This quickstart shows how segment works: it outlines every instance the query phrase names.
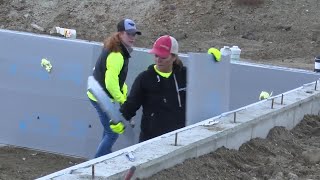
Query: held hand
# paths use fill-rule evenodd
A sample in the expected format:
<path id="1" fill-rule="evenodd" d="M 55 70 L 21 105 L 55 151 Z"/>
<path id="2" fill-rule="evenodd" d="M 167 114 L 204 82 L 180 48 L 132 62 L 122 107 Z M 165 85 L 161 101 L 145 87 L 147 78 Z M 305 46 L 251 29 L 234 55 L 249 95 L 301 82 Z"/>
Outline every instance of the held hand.
<path id="1" fill-rule="evenodd" d="M 114 121 L 110 120 L 109 122 L 110 128 L 113 132 L 119 134 L 123 134 L 125 130 L 125 126 L 122 121 L 115 123 Z"/>
<path id="2" fill-rule="evenodd" d="M 122 88 L 121 91 L 123 96 L 122 97 L 119 101 L 118 101 L 120 105 L 123 105 L 127 99 L 128 88 L 126 84 L 124 83 Z"/>
<path id="3" fill-rule="evenodd" d="M 128 86 L 124 83 L 122 88 L 122 92 L 125 98 L 126 100 L 127 98 L 128 90 Z"/>

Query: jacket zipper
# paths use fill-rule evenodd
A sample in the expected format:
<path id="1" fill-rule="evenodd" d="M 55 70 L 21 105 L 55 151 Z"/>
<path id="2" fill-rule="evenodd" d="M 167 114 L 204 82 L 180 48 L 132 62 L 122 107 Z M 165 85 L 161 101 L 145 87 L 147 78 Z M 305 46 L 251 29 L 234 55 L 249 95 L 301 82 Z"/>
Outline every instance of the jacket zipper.
<path id="1" fill-rule="evenodd" d="M 179 107 L 182 107 L 181 102 L 181 100 L 179 90 L 178 85 L 175 74 L 173 74 L 176 88 L 177 93 L 178 97 Z"/>

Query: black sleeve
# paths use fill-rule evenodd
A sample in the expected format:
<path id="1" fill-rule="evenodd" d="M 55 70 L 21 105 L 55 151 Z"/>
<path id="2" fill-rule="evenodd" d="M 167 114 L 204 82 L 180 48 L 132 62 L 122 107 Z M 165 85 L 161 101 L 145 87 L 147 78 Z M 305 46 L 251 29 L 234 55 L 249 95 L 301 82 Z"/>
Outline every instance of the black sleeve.
<path id="1" fill-rule="evenodd" d="M 139 109 L 142 104 L 143 100 L 143 91 L 142 84 L 143 74 L 145 73 L 140 73 L 136 78 L 131 88 L 131 90 L 128 97 L 127 96 L 127 101 L 121 106 L 120 111 L 126 120 L 129 120 L 136 115 L 136 111 Z"/>
<path id="2" fill-rule="evenodd" d="M 183 70 L 184 79 L 188 80 L 187 79 L 187 68 L 184 66 L 183 65 L 182 72 Z"/>

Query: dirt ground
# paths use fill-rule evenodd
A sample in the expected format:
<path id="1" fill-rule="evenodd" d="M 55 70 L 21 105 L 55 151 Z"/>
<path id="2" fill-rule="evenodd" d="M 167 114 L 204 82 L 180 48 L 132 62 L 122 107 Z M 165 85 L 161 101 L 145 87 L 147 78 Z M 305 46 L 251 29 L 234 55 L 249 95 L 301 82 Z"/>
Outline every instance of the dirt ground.
<path id="1" fill-rule="evenodd" d="M 220 48 L 225 45 L 238 45 L 242 50 L 241 57 L 247 61 L 312 70 L 314 66 L 314 57 L 320 54 L 320 3 L 316 0 L 283 0 L 279 1 L 269 0 L 154 0 L 62 0 L 0 0 L 0 28 L 44 34 L 49 34 L 50 29 L 56 26 L 77 29 L 77 38 L 82 39 L 101 42 L 106 36 L 115 31 L 115 24 L 122 18 L 130 18 L 136 21 L 138 27 L 144 34 L 137 39 L 136 47 L 150 48 L 154 40 L 161 35 L 169 34 L 175 37 L 179 42 L 181 52 L 204 52 L 210 47 Z M 300 178 L 310 178 L 319 179 L 319 164 L 309 164 L 302 157 L 301 153 L 310 149 L 319 148 L 319 117 L 308 116 L 306 121 L 291 133 L 281 128 L 275 128 L 270 134 L 268 140 L 256 139 L 246 144 L 238 151 L 223 149 L 204 157 L 188 161 L 182 165 L 155 175 L 152 179 L 234 179 L 238 178 L 249 179 L 255 177 L 259 179 L 287 179 L 295 174 Z M 78 159 L 7 147 L 2 147 L 0 151 L 0 179 L 32 179 L 83 161 Z M 309 134 L 317 127 L 317 134 Z M 31 24 L 37 24 L 40 28 L 34 28 Z M 254 3 L 240 3 L 244 1 Z M 43 162 L 53 162 L 47 164 Z"/>
<path id="2" fill-rule="evenodd" d="M 268 180 L 280 180 L 287 179 L 291 180 L 304 179 L 320 179 L 320 116 L 307 115 L 293 130 L 289 131 L 282 127 L 274 127 L 269 133 L 266 139 L 256 138 L 242 145 L 239 150 L 230 150 L 223 147 L 212 153 L 196 158 L 188 160 L 181 164 L 153 175 L 149 180 L 178 179 L 190 180 L 221 179 L 226 179 L 230 180 L 234 179 L 255 180 L 261 179 Z"/>
<path id="3" fill-rule="evenodd" d="M 52 173 L 77 164 L 85 161 L 84 159 L 76 158 L 72 158 L 59 155 L 35 151 L 26 149 L 10 147 L 8 145 L 4 147 L 0 147 L 0 180 L 26 180 L 38 178 Z"/>

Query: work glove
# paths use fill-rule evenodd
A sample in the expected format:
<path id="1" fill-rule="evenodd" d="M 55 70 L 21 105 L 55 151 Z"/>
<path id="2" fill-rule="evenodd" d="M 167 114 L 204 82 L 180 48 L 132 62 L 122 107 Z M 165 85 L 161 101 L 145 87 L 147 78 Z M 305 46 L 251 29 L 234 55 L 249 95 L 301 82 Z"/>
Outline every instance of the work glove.
<path id="1" fill-rule="evenodd" d="M 122 88 L 123 98 L 124 96 L 124 101 L 119 103 L 122 104 L 127 100 L 128 86 L 124 83 Z"/>
<path id="2" fill-rule="evenodd" d="M 110 129 L 115 133 L 119 134 L 123 134 L 125 130 L 125 126 L 123 122 L 119 121 L 120 122 L 115 122 L 112 120 L 110 120 L 109 123 Z"/>
<path id="3" fill-rule="evenodd" d="M 221 53 L 218 49 L 214 48 L 210 48 L 209 50 L 208 48 L 208 54 L 214 55 L 213 56 L 215 60 L 215 61 L 219 62 L 221 59 Z"/>
<path id="4" fill-rule="evenodd" d="M 126 83 L 124 83 L 122 88 L 122 92 L 126 100 L 127 96 L 128 90 L 128 85 L 127 87 Z"/>
<path id="5" fill-rule="evenodd" d="M 263 91 L 260 93 L 259 100 L 263 100 L 268 98 L 271 97 L 273 92 L 272 91 L 269 95 L 269 93 L 265 91 Z"/>

